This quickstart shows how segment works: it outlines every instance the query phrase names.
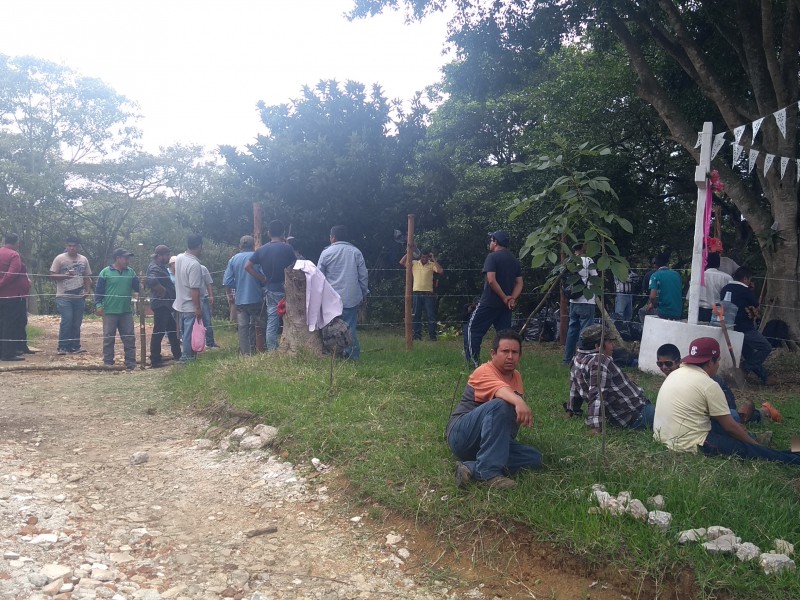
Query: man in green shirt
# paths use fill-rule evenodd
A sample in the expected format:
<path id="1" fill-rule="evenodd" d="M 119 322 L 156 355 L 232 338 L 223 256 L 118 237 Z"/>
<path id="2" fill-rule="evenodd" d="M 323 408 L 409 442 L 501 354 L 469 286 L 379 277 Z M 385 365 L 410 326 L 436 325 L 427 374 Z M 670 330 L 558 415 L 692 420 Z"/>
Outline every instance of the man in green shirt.
<path id="1" fill-rule="evenodd" d="M 640 309 L 640 319 L 643 324 L 645 315 L 653 315 L 663 319 L 680 320 L 683 312 L 682 282 L 679 274 L 667 266 L 667 257 L 662 254 L 653 258 L 652 266 L 657 270 L 650 275 L 649 286 L 649 299 L 644 308 Z"/>
<path id="2" fill-rule="evenodd" d="M 132 293 L 140 291 L 140 284 L 135 272 L 129 265 L 129 258 L 134 255 L 121 247 L 114 251 L 113 264 L 106 267 L 99 274 L 95 291 L 95 301 L 97 312 L 103 319 L 103 364 L 110 366 L 114 364 L 114 354 L 115 338 L 118 330 L 123 346 L 125 368 L 129 371 L 135 368 L 135 345 L 134 326 L 131 307 Z"/>

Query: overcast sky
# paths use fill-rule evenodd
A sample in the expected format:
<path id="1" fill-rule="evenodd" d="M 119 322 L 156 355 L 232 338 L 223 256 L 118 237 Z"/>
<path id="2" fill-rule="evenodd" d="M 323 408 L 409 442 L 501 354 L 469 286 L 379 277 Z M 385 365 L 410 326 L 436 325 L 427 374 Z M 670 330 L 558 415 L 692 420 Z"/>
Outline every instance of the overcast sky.
<path id="1" fill-rule="evenodd" d="M 30 55 L 62 64 L 89 76 L 98 77 L 140 105 L 145 147 L 151 151 L 174 142 L 197 143 L 211 147 L 222 143 L 242 146 L 264 131 L 254 107 L 259 99 L 274 105 L 299 96 L 303 85 L 331 78 L 381 84 L 388 98 L 410 99 L 414 92 L 439 80 L 447 19 L 440 14 L 407 26 L 398 12 L 348 23 L 343 14 L 352 7 L 352 0 L 20 0 L 5 4 L 0 29 L 0 54 Z"/>

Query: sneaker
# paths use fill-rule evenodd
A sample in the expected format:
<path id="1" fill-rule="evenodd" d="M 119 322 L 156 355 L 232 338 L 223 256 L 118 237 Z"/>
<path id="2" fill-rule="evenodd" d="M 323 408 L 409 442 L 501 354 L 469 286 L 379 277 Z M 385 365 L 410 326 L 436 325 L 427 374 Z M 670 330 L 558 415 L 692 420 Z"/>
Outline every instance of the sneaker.
<path id="1" fill-rule="evenodd" d="M 88 351 L 82 347 L 78 347 L 77 349 L 71 350 L 70 349 L 69 353 L 74 354 L 80 354 L 85 353 Z"/>
<path id="2" fill-rule="evenodd" d="M 761 410 L 764 415 L 765 416 L 774 422 L 779 423 L 783 421 L 782 414 L 773 406 L 768 402 L 764 402 L 761 406 Z"/>
<path id="3" fill-rule="evenodd" d="M 517 486 L 517 483 L 513 480 L 505 476 L 499 475 L 484 482 L 491 488 L 502 490 L 511 489 Z"/>
<path id="4" fill-rule="evenodd" d="M 472 474 L 468 467 L 462 462 L 457 461 L 455 467 L 455 483 L 458 488 L 463 489 L 467 487 L 472 481 Z"/>
<path id="5" fill-rule="evenodd" d="M 66 355 L 67 353 L 68 352 L 64 349 L 58 349 L 57 351 L 57 355 Z"/>

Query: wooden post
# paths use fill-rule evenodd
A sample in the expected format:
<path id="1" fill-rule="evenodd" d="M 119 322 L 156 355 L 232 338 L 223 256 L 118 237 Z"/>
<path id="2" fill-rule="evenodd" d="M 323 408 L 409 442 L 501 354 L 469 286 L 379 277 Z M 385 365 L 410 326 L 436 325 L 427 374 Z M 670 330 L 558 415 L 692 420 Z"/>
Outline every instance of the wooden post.
<path id="1" fill-rule="evenodd" d="M 140 290 L 137 305 L 139 313 L 140 343 L 140 369 L 144 371 L 146 363 L 146 337 L 145 320 L 144 297 L 144 284 L 140 276 Z"/>
<path id="2" fill-rule="evenodd" d="M 290 267 L 285 268 L 285 290 L 286 312 L 283 318 L 283 332 L 279 346 L 279 352 L 295 355 L 301 350 L 310 351 L 316 355 L 321 356 L 323 352 L 322 335 L 320 330 L 309 332 L 306 315 L 306 277 L 304 271 Z"/>
<path id="3" fill-rule="evenodd" d="M 413 278 L 412 269 L 414 241 L 414 230 L 415 214 L 408 214 L 407 251 L 406 255 L 405 302 L 405 330 L 406 350 L 409 351 L 413 349 L 413 326 L 412 303 Z"/>
<path id="4" fill-rule="evenodd" d="M 263 208 L 260 202 L 253 202 L 253 235 L 256 249 L 261 246 L 261 237 L 263 217 Z"/>

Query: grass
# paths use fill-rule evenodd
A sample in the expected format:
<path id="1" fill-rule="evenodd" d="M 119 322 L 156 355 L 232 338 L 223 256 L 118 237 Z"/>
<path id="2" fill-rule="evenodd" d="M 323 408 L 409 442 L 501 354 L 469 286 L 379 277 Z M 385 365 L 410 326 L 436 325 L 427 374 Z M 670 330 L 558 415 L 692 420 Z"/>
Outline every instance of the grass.
<path id="1" fill-rule="evenodd" d="M 228 350 L 211 354 L 173 374 L 168 383 L 184 400 L 202 405 L 224 400 L 262 415 L 265 422 L 279 427 L 282 444 L 296 459 L 314 457 L 341 466 L 357 497 L 372 500 L 426 524 L 455 549 L 470 553 L 474 533 L 494 523 L 513 534 L 553 544 L 592 568 L 622 568 L 655 587 L 674 584 L 687 570 L 693 573 L 700 598 L 723 596 L 770 598 L 800 597 L 800 582 L 794 573 L 766 577 L 756 563 L 743 563 L 731 556 L 711 556 L 698 545 L 678 546 L 675 540 L 679 530 L 723 524 L 767 552 L 776 537 L 800 543 L 800 521 L 797 517 L 800 470 L 770 463 L 673 454 L 644 433 L 610 429 L 605 460 L 600 453 L 600 438 L 589 437 L 581 420 L 564 418 L 561 404 L 568 396 L 568 372 L 560 363 L 560 350 L 555 344 L 525 344 L 521 366 L 526 392 L 535 417 L 534 428 L 521 431 L 519 440 L 536 447 L 544 454 L 545 468 L 542 472 L 520 475 L 517 489 L 500 493 L 476 486 L 462 493 L 453 485 L 453 460 L 442 435 L 454 402 L 458 400 L 466 378 L 459 340 L 417 343 L 409 354 L 400 335 L 363 333 L 361 364 L 337 362 L 330 386 L 330 359 L 268 355 L 240 358 Z M 593 483 L 603 483 L 612 495 L 627 489 L 644 502 L 653 495 L 662 494 L 673 519 L 667 536 L 631 518 L 589 514 L 588 490 Z M 800 418 L 796 387 L 746 393 L 757 403 L 769 398 L 786 416 L 784 424 L 773 424 L 773 447 L 788 448 L 793 424 Z M 789 377 L 798 370 L 795 356 L 778 356 L 767 364 Z M 654 400 L 661 379 L 633 371 L 632 375 Z M 222 338 L 226 348 L 235 348 L 235 340 Z M 491 560 L 491 552 L 483 548 L 481 560 Z M 458 538 L 469 530 L 473 537 Z"/>

